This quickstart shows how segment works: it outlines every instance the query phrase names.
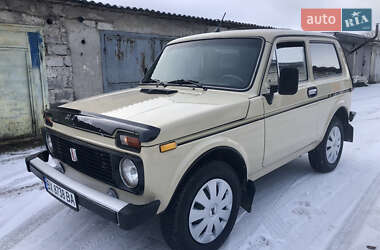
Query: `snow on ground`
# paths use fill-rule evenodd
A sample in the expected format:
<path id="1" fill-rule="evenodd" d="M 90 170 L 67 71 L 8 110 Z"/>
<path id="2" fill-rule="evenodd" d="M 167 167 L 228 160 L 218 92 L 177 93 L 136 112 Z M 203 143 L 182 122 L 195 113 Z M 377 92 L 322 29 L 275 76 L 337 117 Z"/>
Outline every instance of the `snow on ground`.
<path id="1" fill-rule="evenodd" d="M 249 214 L 241 210 L 234 230 L 222 249 L 261 250 L 358 250 L 373 246 L 380 250 L 380 130 L 380 84 L 364 88 L 355 89 L 353 93 L 353 110 L 358 112 L 353 124 L 355 128 L 355 143 L 345 143 L 341 162 L 336 170 L 329 174 L 319 174 L 312 171 L 306 156 L 301 157 L 268 175 L 258 181 L 253 213 Z M 132 231 L 123 231 L 112 223 L 83 208 L 78 213 L 58 202 L 45 192 L 40 181 L 31 174 L 26 172 L 23 157 L 39 149 L 35 149 L 25 152 L 0 155 L 0 250 L 17 249 L 82 249 L 168 249 L 161 236 L 158 217 Z"/>

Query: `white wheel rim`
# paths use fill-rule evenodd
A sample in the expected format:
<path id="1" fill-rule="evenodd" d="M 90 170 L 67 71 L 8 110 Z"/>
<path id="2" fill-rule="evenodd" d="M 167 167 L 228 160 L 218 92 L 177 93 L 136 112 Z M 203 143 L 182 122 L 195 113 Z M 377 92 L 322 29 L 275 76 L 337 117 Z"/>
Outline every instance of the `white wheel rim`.
<path id="1" fill-rule="evenodd" d="M 341 134 L 340 129 L 336 126 L 334 126 L 329 133 L 326 145 L 326 153 L 327 161 L 331 164 L 335 163 L 337 161 L 339 154 L 341 146 Z"/>
<path id="2" fill-rule="evenodd" d="M 228 222 L 231 213 L 233 201 L 233 194 L 230 185 L 225 181 L 221 179 L 212 179 L 205 184 L 198 192 L 195 197 L 191 206 L 189 216 L 189 230 L 194 240 L 199 243 L 205 244 L 214 241 L 223 231 Z"/>

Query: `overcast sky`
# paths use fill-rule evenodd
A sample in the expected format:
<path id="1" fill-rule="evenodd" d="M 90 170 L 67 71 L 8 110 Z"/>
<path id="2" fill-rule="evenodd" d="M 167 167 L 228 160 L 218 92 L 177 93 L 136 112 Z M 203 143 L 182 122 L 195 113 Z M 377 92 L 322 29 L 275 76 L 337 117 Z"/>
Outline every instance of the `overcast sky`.
<path id="1" fill-rule="evenodd" d="M 380 21 L 380 0 L 316 0 L 312 1 L 300 0 L 209 0 L 95 0 L 100 2 L 132 7 L 145 8 L 162 11 L 195 16 L 205 17 L 215 19 L 220 19 L 225 11 L 227 12 L 226 19 L 236 21 L 252 23 L 262 25 L 267 25 L 284 28 L 301 29 L 300 22 L 301 8 L 372 8 L 373 26 Z"/>

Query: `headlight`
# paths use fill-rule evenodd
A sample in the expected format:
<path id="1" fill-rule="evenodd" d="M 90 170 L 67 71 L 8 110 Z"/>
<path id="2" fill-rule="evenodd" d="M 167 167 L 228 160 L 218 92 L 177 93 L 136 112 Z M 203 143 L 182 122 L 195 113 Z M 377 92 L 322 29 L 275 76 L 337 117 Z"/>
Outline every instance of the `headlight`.
<path id="1" fill-rule="evenodd" d="M 129 159 L 126 158 L 120 161 L 119 170 L 121 178 L 123 182 L 126 186 L 130 188 L 134 188 L 138 185 L 139 179 L 137 168 L 133 162 Z"/>
<path id="2" fill-rule="evenodd" d="M 52 140 L 50 136 L 51 135 L 46 134 L 46 144 L 48 149 L 51 154 L 53 153 L 53 145 Z"/>

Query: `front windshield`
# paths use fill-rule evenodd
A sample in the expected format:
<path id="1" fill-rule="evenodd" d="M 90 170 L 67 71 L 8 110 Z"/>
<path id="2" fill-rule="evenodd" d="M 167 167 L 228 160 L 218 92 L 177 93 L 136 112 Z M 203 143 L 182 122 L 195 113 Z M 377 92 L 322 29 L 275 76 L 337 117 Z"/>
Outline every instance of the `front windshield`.
<path id="1" fill-rule="evenodd" d="M 198 82 L 204 86 L 238 89 L 244 89 L 248 87 L 257 64 L 262 44 L 262 40 L 257 37 L 252 39 L 216 39 L 192 41 L 170 45 L 165 48 L 157 63 L 150 71 L 144 80 L 144 82 L 154 81 L 168 83 L 180 80 L 193 81 Z"/>

